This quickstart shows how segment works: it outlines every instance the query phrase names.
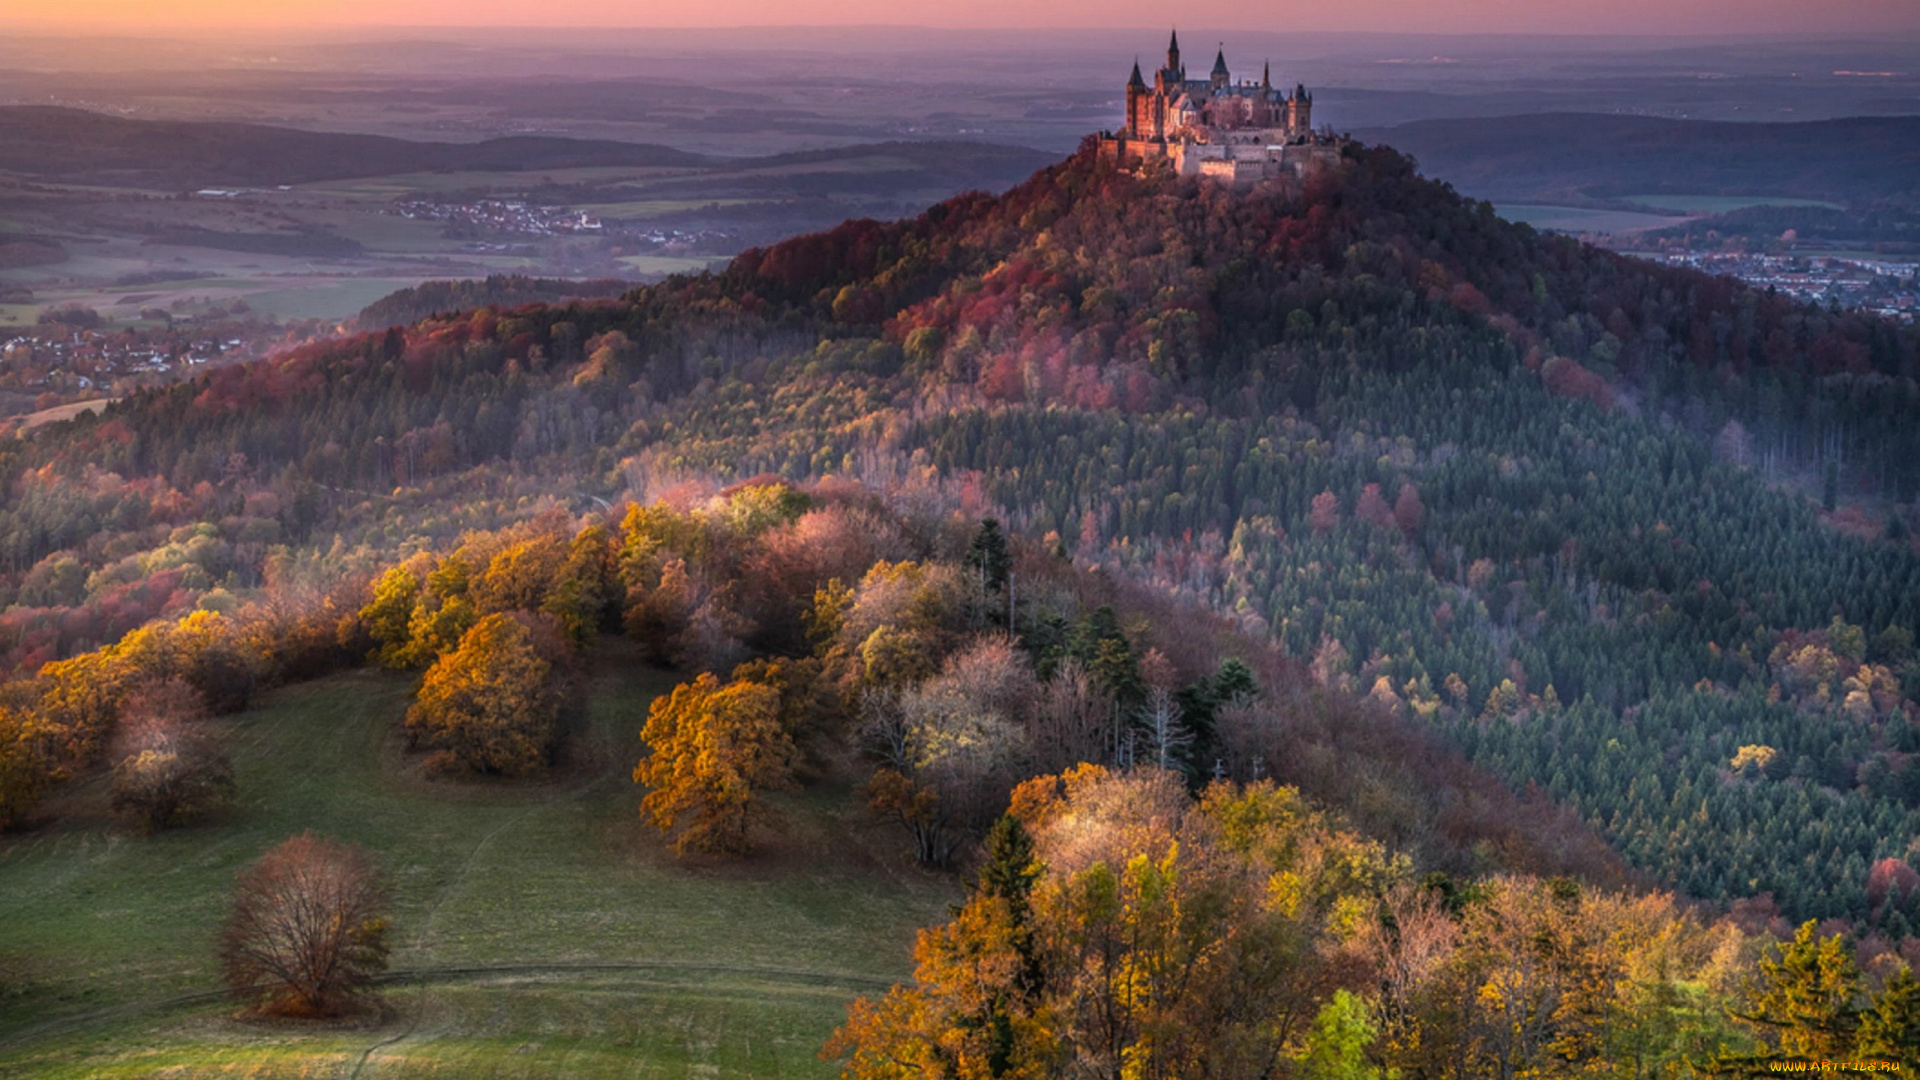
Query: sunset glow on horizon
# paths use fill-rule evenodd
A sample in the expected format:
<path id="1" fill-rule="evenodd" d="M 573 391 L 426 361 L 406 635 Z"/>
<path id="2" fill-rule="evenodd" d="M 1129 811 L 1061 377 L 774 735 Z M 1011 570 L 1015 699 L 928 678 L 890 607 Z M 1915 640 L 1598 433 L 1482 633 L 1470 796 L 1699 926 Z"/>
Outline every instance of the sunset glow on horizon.
<path id="1" fill-rule="evenodd" d="M 332 0 L 294 6 L 246 0 L 5 0 L 0 3 L 0 25 L 90 33 L 327 28 L 544 26 L 548 27 L 697 28 L 804 26 L 912 26 L 985 29 L 1158 27 L 1169 20 L 1166 6 L 1141 0 L 1064 0 L 1037 5 L 1026 0 L 822 0 L 799 4 L 777 0 L 715 0 L 697 5 L 641 0 L 555 0 L 536 9 L 516 0 Z M 1913 0 L 1848 0 L 1811 6 L 1797 0 L 1586 0 L 1315 0 L 1279 5 L 1261 0 L 1202 0 L 1180 7 L 1178 22 L 1193 25 L 1310 32 L 1653 34 L 1830 34 L 1920 31 L 1920 4 Z"/>

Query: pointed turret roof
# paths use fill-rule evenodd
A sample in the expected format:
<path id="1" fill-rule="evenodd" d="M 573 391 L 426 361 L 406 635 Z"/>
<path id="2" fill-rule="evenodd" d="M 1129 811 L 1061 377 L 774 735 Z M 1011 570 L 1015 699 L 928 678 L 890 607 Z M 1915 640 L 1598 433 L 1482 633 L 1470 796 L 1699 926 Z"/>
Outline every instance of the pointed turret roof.
<path id="1" fill-rule="evenodd" d="M 1270 75 L 1270 61 L 1263 62 L 1263 67 L 1262 84 L 1263 88 L 1270 90 L 1272 86 Z"/>
<path id="2" fill-rule="evenodd" d="M 1133 64 L 1131 76 L 1127 85 L 1129 89 L 1133 88 L 1144 89 L 1145 84 L 1137 57 Z"/>
<path id="3" fill-rule="evenodd" d="M 1227 76 L 1229 72 L 1224 58 L 1223 43 L 1218 53 L 1212 70 L 1212 74 L 1218 76 Z"/>
<path id="4" fill-rule="evenodd" d="M 1177 53 L 1179 50 L 1177 35 L 1177 28 L 1170 33 L 1170 42 L 1168 48 L 1169 54 Z"/>

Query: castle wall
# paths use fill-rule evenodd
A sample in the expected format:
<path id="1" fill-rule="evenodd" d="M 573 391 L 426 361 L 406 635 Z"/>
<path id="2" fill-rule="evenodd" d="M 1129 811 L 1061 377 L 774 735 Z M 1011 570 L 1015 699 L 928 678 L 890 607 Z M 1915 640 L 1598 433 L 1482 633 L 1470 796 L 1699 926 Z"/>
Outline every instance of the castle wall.
<path id="1" fill-rule="evenodd" d="M 1122 136 L 1107 136 L 1098 141 L 1097 152 L 1101 160 L 1122 166 L 1142 166 L 1163 161 L 1177 176 L 1209 179 L 1242 188 L 1268 182 L 1300 180 L 1326 168 L 1338 167 L 1342 151 L 1338 141 L 1281 144 L 1275 143 L 1196 143 L 1130 139 Z"/>

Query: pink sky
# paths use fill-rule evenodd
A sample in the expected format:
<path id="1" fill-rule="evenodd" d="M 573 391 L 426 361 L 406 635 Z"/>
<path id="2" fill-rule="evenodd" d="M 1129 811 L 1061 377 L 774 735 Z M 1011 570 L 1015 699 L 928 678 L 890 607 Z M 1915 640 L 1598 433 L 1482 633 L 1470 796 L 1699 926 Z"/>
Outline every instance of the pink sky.
<path id="1" fill-rule="evenodd" d="M 422 26 L 551 26 L 690 27 L 868 25 L 998 28 L 1054 27 L 1157 28 L 1172 19 L 1169 4 L 1141 0 L 648 0 L 395 0 L 0 0 L 0 23 L 109 32 L 248 28 Z M 1920 31 L 1920 0 L 1560 0 L 1183 0 L 1176 21 L 1184 25 L 1260 30 L 1645 34 L 1654 33 L 1720 34 L 1795 33 L 1826 36 L 1871 31 Z"/>

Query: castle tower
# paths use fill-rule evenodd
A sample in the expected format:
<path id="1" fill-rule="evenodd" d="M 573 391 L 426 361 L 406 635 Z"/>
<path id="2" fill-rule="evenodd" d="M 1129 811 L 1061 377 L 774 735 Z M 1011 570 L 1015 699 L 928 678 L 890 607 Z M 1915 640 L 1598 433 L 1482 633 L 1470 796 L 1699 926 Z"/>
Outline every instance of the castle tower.
<path id="1" fill-rule="evenodd" d="M 1215 91 L 1227 88 L 1230 82 L 1230 75 L 1224 58 L 1223 43 L 1221 49 L 1217 54 L 1210 76 L 1209 84 L 1210 90 Z"/>
<path id="2" fill-rule="evenodd" d="M 1148 103 L 1147 90 L 1138 62 L 1136 58 L 1126 89 L 1126 109 L 1128 134 L 1135 139 L 1148 137 L 1150 125 L 1144 115 Z"/>
<path id="3" fill-rule="evenodd" d="M 1310 134 L 1312 130 L 1311 115 L 1312 99 L 1303 84 L 1297 84 L 1295 89 L 1286 102 L 1286 117 L 1289 136 L 1298 137 Z"/>
<path id="4" fill-rule="evenodd" d="M 1184 69 L 1180 61 L 1180 52 L 1177 37 L 1177 29 L 1171 32 L 1167 55 L 1167 62 L 1165 70 L 1172 82 L 1185 81 Z"/>

